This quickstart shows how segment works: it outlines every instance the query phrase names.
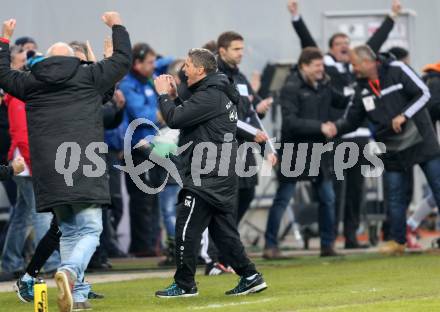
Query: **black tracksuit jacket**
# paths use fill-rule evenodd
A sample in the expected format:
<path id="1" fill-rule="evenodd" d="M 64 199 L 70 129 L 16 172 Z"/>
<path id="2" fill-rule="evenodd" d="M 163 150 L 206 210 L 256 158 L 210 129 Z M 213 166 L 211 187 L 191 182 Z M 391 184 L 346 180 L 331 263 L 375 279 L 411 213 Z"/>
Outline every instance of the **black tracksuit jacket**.
<path id="1" fill-rule="evenodd" d="M 159 104 L 161 112 L 166 123 L 171 129 L 180 129 L 179 147 L 191 142 L 190 146 L 177 157 L 176 163 L 183 182 L 183 189 L 188 190 L 198 195 L 210 204 L 221 210 L 231 211 L 235 208 L 238 180 L 235 170 L 235 162 L 237 151 L 237 143 L 235 139 L 236 132 L 237 116 L 236 106 L 241 98 L 235 87 L 223 73 L 213 73 L 189 87 L 190 98 L 182 102 L 179 98 L 173 101 L 168 95 L 159 95 Z M 220 159 L 224 160 L 228 157 L 222 157 L 222 146 L 231 148 L 229 165 L 225 172 L 219 172 Z M 214 144 L 216 148 L 216 154 L 207 153 L 199 148 L 195 148 L 198 143 L 207 144 Z M 207 166 L 214 168 L 210 173 L 200 175 L 198 168 Z M 193 164 L 194 159 L 202 159 L 202 166 Z M 230 134 L 230 143 L 225 142 L 225 134 Z M 193 179 L 200 176 L 200 185 Z"/>
<path id="2" fill-rule="evenodd" d="M 225 74 L 236 86 L 241 85 L 245 85 L 249 93 L 249 96 L 242 95 L 237 106 L 238 119 L 256 128 L 262 130 L 257 119 L 259 117 L 256 112 L 254 107 L 254 103 L 260 100 L 259 96 L 253 91 L 251 86 L 244 74 L 239 71 L 238 67 L 232 68 L 219 57 L 218 58 L 218 65 L 219 71 Z M 247 149 L 244 155 L 238 155 L 237 161 L 241 162 L 246 171 L 251 166 L 256 166 L 256 160 L 253 152 L 251 149 Z M 258 175 L 254 175 L 250 177 L 239 177 L 239 188 L 251 188 L 258 184 Z M 239 128 L 237 128 L 237 139 L 239 146 L 246 142 L 254 142 L 254 136 Z M 253 98 L 251 102 L 251 97 Z"/>
<path id="3" fill-rule="evenodd" d="M 376 141 L 385 143 L 397 135 L 392 128 L 392 119 L 400 114 L 404 114 L 406 118 L 414 123 L 422 139 L 420 142 L 402 150 L 394 151 L 389 150 L 381 156 L 387 170 L 398 171 L 407 170 L 415 164 L 422 163 L 440 155 L 440 149 L 427 107 L 430 96 L 428 88 L 419 76 L 405 64 L 385 55 L 380 58 L 380 63 L 378 68 L 380 88 L 380 92 L 378 95 L 372 90 L 368 81 L 362 79 L 358 81 L 354 96 L 347 110 L 345 117 L 337 121 L 338 135 L 352 131 L 361 124 L 364 118 L 368 118 L 369 124 Z M 407 129 L 407 124 L 403 124 L 403 132 Z"/>
<path id="4" fill-rule="evenodd" d="M 304 166 L 304 172 L 296 177 L 288 177 L 280 173 L 279 177 L 281 181 L 290 182 L 300 179 L 309 179 L 309 172 L 311 161 L 313 143 L 326 143 L 328 139 L 321 133 L 321 124 L 331 120 L 331 111 L 332 107 L 342 107 L 346 106 L 349 98 L 342 95 L 334 89 L 328 77 L 318 83 L 317 86 L 312 86 L 305 81 L 300 71 L 295 67 L 287 79 L 281 91 L 280 99 L 282 111 L 282 132 L 281 139 L 282 147 L 280 151 L 281 160 L 286 152 L 285 143 L 294 143 L 291 164 L 290 162 L 292 172 L 295 166 Z M 326 178 L 330 177 L 332 170 L 333 152 L 326 152 L 321 159 L 319 174 Z M 296 161 L 299 143 L 307 143 L 307 158 L 305 164 Z M 289 163 L 285 161 L 281 161 L 283 166 Z"/>

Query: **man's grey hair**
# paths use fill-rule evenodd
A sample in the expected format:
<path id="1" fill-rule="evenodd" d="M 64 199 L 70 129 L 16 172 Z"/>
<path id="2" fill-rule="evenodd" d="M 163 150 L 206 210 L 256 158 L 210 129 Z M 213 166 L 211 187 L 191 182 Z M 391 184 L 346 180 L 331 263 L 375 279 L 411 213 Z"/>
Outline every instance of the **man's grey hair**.
<path id="1" fill-rule="evenodd" d="M 46 55 L 47 57 L 63 55 L 64 56 L 74 56 L 74 51 L 71 46 L 64 42 L 58 42 L 54 44 L 47 50 Z"/>
<path id="2" fill-rule="evenodd" d="M 362 60 L 366 60 L 375 61 L 376 59 L 376 55 L 374 51 L 367 45 L 359 45 L 353 49 L 353 53 Z"/>
<path id="3" fill-rule="evenodd" d="M 205 71 L 206 75 L 217 71 L 217 62 L 215 57 L 213 53 L 210 51 L 206 49 L 202 48 L 194 48 L 190 50 L 189 49 L 188 55 L 195 67 L 203 67 Z"/>
<path id="4" fill-rule="evenodd" d="M 10 47 L 10 54 L 12 60 L 16 55 L 24 52 L 23 48 L 20 46 L 15 45 Z"/>

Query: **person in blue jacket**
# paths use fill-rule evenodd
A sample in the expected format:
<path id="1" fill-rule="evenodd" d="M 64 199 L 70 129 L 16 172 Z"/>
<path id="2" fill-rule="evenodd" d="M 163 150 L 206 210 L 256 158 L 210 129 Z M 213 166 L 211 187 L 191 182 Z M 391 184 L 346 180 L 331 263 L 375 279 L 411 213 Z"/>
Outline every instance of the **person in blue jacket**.
<path id="1" fill-rule="evenodd" d="M 156 55 L 155 51 L 146 43 L 137 43 L 132 50 L 132 67 L 129 73 L 120 83 L 119 88 L 123 93 L 126 100 L 124 122 L 129 128 L 132 121 L 139 118 L 144 118 L 158 125 L 157 116 L 157 95 L 154 88 L 153 79 L 155 67 Z M 130 197 L 129 207 L 130 211 L 131 242 L 129 252 L 136 256 L 156 256 L 158 252 L 157 248 L 159 236 L 159 212 L 157 195 L 147 194 L 138 188 L 127 173 L 126 178 L 127 191 Z M 143 146 L 132 150 L 132 154 L 134 165 L 138 165 L 148 158 L 148 136 L 153 136 L 157 133 L 154 127 L 146 124 L 142 124 L 136 128 L 133 134 L 131 144 L 133 147 L 142 140 L 147 140 Z M 149 178 L 148 174 L 142 174 L 140 177 L 145 184 L 149 184 Z"/>

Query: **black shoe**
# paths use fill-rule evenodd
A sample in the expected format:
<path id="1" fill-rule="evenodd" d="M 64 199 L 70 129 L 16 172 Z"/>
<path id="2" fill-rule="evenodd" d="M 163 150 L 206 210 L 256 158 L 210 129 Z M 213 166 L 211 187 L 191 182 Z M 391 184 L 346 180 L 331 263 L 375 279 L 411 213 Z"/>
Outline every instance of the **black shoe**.
<path id="1" fill-rule="evenodd" d="M 198 295 L 198 291 L 196 286 L 195 286 L 188 291 L 186 291 L 181 288 L 174 282 L 170 286 L 165 289 L 161 291 L 158 291 L 155 293 L 156 297 L 163 298 L 168 298 L 187 297 L 193 297 Z"/>
<path id="2" fill-rule="evenodd" d="M 320 257 L 339 257 L 343 256 L 335 251 L 334 248 L 330 247 L 322 247 L 321 250 Z"/>
<path id="3" fill-rule="evenodd" d="M 370 247 L 368 244 L 360 244 L 360 243 L 356 241 L 354 242 L 346 242 L 344 248 L 347 249 L 366 249 Z"/>
<path id="4" fill-rule="evenodd" d="M 95 292 L 92 290 L 90 290 L 88 294 L 88 299 L 94 300 L 99 299 L 104 299 L 105 296 L 101 294 L 99 294 Z"/>
<path id="5" fill-rule="evenodd" d="M 128 254 L 127 254 L 122 251 L 118 249 L 113 249 L 108 251 L 108 257 L 111 258 L 127 258 L 128 256 Z"/>
<path id="6" fill-rule="evenodd" d="M 34 289 L 35 279 L 33 278 L 30 279 L 25 281 L 20 278 L 16 281 L 15 288 L 14 286 L 17 295 L 19 299 L 23 302 L 27 303 L 28 302 L 33 302 L 34 298 Z"/>
<path id="7" fill-rule="evenodd" d="M 432 248 L 435 249 L 440 249 L 440 238 L 436 238 L 438 239 L 434 239 L 432 242 Z"/>
<path id="8" fill-rule="evenodd" d="M 233 289 L 225 292 L 225 295 L 237 296 L 241 295 L 245 295 L 253 293 L 257 293 L 263 291 L 268 287 L 261 274 L 257 272 L 251 280 L 245 277 L 241 277 L 237 286 Z"/>

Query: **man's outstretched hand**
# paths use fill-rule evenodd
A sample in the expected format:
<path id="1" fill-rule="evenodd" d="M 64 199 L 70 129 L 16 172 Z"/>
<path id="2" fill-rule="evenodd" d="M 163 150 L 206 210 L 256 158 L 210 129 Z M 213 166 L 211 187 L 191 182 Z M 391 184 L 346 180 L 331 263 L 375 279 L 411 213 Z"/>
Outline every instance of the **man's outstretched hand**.
<path id="1" fill-rule="evenodd" d="M 122 20 L 119 13 L 117 12 L 105 12 L 102 17 L 102 19 L 106 25 L 110 27 L 111 28 L 115 25 L 122 25 Z"/>
<path id="2" fill-rule="evenodd" d="M 16 20 L 14 19 L 10 19 L 3 22 L 2 33 L 2 38 L 4 38 L 8 40 L 10 40 L 14 32 L 16 25 Z"/>
<path id="3" fill-rule="evenodd" d="M 330 139 L 334 138 L 337 134 L 337 129 L 334 123 L 332 122 L 321 123 L 321 131 L 326 138 Z"/>

